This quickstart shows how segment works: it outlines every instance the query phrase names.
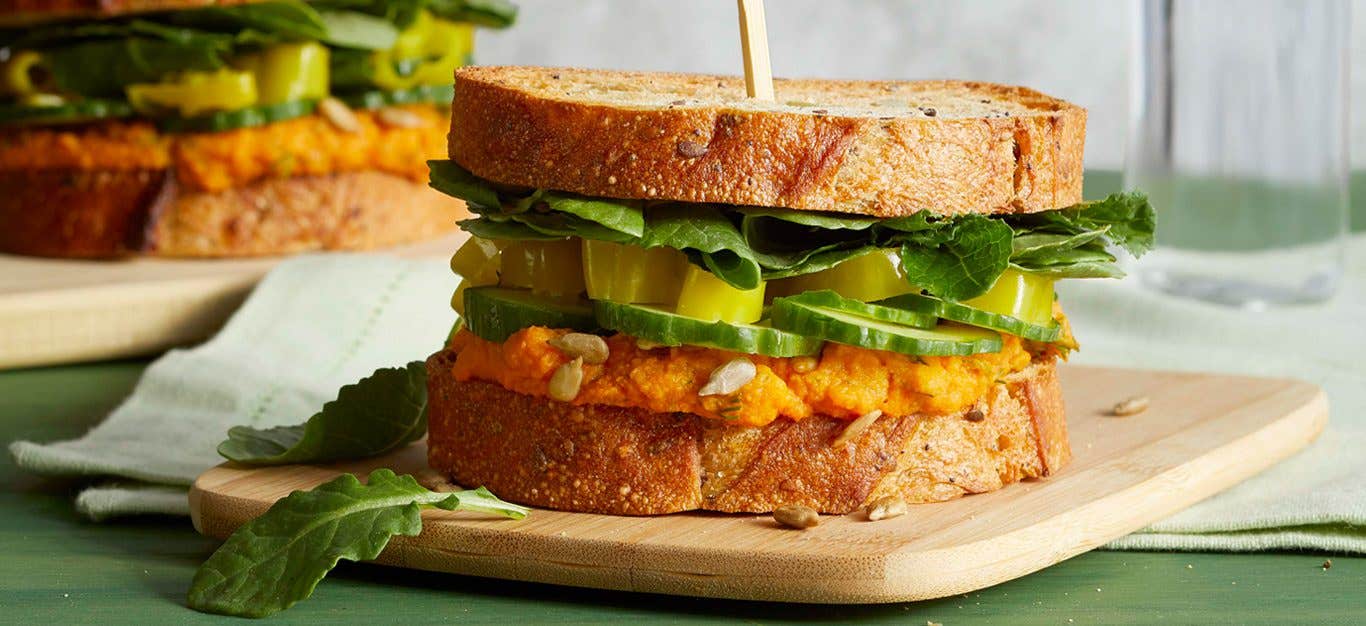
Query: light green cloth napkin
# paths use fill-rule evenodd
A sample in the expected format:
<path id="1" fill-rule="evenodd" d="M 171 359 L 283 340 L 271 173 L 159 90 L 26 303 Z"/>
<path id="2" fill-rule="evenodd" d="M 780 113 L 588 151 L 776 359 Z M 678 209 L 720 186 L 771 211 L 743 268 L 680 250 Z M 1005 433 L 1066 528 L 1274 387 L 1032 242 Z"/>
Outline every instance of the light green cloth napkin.
<path id="1" fill-rule="evenodd" d="M 241 424 L 265 427 L 302 422 L 337 394 L 338 388 L 378 369 L 423 359 L 440 347 L 456 317 L 447 303 L 458 280 L 442 262 L 356 255 L 303 256 L 283 263 L 264 280 L 216 338 L 198 347 L 168 352 L 148 368 L 131 396 L 102 423 L 79 439 L 49 444 L 16 441 L 9 447 L 20 467 L 44 474 L 110 476 L 143 482 L 88 488 L 77 497 L 77 509 L 95 519 L 134 513 L 188 514 L 187 488 L 198 474 L 223 460 L 215 452 L 230 426 Z"/>
<path id="2" fill-rule="evenodd" d="M 47 445 L 19 442 L 11 447 L 21 467 L 46 473 L 110 475 L 161 484 L 157 487 L 124 484 L 84 491 L 78 500 L 80 510 L 94 517 L 143 512 L 185 512 L 184 488 L 198 472 L 220 461 L 214 449 L 230 425 L 245 423 L 266 426 L 301 421 L 334 396 L 338 387 L 378 368 L 422 358 L 438 346 L 454 319 L 446 301 L 456 281 L 443 264 L 410 262 L 378 257 L 333 256 L 303 258 L 285 263 L 268 277 L 217 338 L 200 348 L 170 353 L 150 366 L 131 398 L 104 423 L 79 440 Z M 1328 431 L 1308 451 L 1231 490 L 1141 532 L 1110 544 L 1110 548 L 1244 550 L 1293 547 L 1366 553 L 1366 437 L 1366 236 L 1352 241 L 1352 264 L 1344 290 L 1329 304 L 1252 314 L 1170 298 L 1142 289 L 1133 281 L 1066 281 L 1063 297 L 1084 347 L 1073 361 L 1170 369 L 1207 370 L 1302 378 L 1327 387 L 1334 412 Z"/>
<path id="3" fill-rule="evenodd" d="M 1141 287 L 1134 278 L 1121 281 L 1063 281 L 1060 294 L 1083 347 L 1072 362 L 1175 370 L 1216 371 L 1305 379 L 1327 389 L 1331 413 L 1328 428 L 1310 448 L 1258 476 L 1140 532 L 1110 543 L 1114 549 L 1169 549 L 1243 551 L 1291 547 L 1366 554 L 1366 235 L 1357 235 L 1350 241 L 1346 276 L 1341 290 L 1330 303 L 1257 312 L 1239 311 L 1160 295 Z"/>

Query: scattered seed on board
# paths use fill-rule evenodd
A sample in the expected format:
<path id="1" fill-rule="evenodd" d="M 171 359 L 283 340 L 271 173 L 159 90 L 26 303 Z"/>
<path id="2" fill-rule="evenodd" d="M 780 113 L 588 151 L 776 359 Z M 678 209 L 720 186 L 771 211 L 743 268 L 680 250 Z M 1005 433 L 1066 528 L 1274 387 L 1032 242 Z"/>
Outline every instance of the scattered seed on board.
<path id="1" fill-rule="evenodd" d="M 863 415 L 851 422 L 837 438 L 832 442 L 831 446 L 837 448 L 847 445 L 853 441 L 878 419 L 880 418 L 883 412 L 878 408 Z"/>
<path id="2" fill-rule="evenodd" d="M 410 111 L 396 108 L 385 108 L 378 111 L 377 116 L 380 122 L 386 126 L 393 128 L 415 128 L 427 125 L 425 120 L 420 116 Z"/>
<path id="3" fill-rule="evenodd" d="M 560 366 L 552 375 L 547 388 L 548 395 L 556 401 L 569 402 L 577 398 L 583 379 L 583 368 L 584 358 L 576 357 L 571 361 Z"/>
<path id="4" fill-rule="evenodd" d="M 725 395 L 734 393 L 754 379 L 757 374 L 757 368 L 752 362 L 744 358 L 736 358 L 719 367 L 711 373 L 709 380 L 698 392 L 698 396 Z"/>
<path id="5" fill-rule="evenodd" d="M 985 417 L 984 413 L 980 410 L 975 408 L 968 411 L 963 415 L 965 419 L 970 422 L 980 422 L 984 421 Z"/>
<path id="6" fill-rule="evenodd" d="M 567 356 L 574 357 L 581 357 L 585 363 L 596 365 L 606 362 L 610 353 L 608 344 L 601 336 L 585 333 L 570 333 L 549 340 L 548 344 Z"/>
<path id="7" fill-rule="evenodd" d="M 883 497 L 869 504 L 865 509 L 865 513 L 869 521 L 878 521 L 897 517 L 906 513 L 908 509 L 907 503 L 903 499 L 892 497 Z"/>
<path id="8" fill-rule="evenodd" d="M 443 493 L 453 492 L 458 490 L 457 486 L 450 482 L 449 478 L 435 469 L 429 468 L 424 468 L 415 474 L 415 478 L 420 485 L 432 491 Z"/>
<path id="9" fill-rule="evenodd" d="M 1134 396 L 1118 403 L 1113 406 L 1111 410 L 1111 415 L 1122 417 L 1137 415 L 1147 410 L 1150 401 L 1147 396 Z"/>
<path id="10" fill-rule="evenodd" d="M 776 509 L 773 514 L 774 520 L 785 526 L 798 529 L 807 529 L 818 525 L 820 521 L 818 513 L 812 508 L 802 505 L 784 505 Z"/>
<path id="11" fill-rule="evenodd" d="M 317 105 L 317 109 L 336 129 L 349 133 L 357 133 L 361 131 L 361 126 L 354 112 L 345 104 L 336 98 L 328 97 L 321 100 Z"/>

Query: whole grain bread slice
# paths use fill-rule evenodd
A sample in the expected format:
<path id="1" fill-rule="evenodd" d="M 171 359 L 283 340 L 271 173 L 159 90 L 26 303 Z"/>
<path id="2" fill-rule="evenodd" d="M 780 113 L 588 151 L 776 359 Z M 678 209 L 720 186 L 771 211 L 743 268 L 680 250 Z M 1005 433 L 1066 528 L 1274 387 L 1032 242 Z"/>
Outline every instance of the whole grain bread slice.
<path id="1" fill-rule="evenodd" d="M 409 179 L 378 171 L 340 172 L 328 175 L 268 179 L 218 192 L 182 190 L 169 170 L 0 170 L 0 253 L 72 258 L 105 258 L 139 254 L 167 257 L 241 257 L 277 255 L 319 250 L 361 250 L 424 241 L 455 230 L 457 220 L 466 214 L 463 203 Z"/>
<path id="2" fill-rule="evenodd" d="M 1032 212 L 1066 207 L 1081 201 L 1086 110 L 1030 89 L 977 82 L 949 81 L 888 82 L 816 80 L 776 80 L 774 102 L 747 99 L 741 77 L 554 68 L 485 66 L 457 70 L 449 146 L 450 157 L 480 177 L 502 184 L 563 190 L 594 196 L 780 207 L 892 217 L 927 211 L 939 214 Z"/>
<path id="3" fill-rule="evenodd" d="M 762 427 L 737 426 L 687 413 L 667 413 L 600 405 L 573 405 L 511 391 L 493 382 L 456 380 L 451 371 L 456 354 L 443 350 L 427 360 L 429 400 L 429 465 L 465 486 L 486 486 L 504 499 L 533 506 L 603 514 L 654 515 L 700 509 L 729 512 L 768 512 L 786 504 L 803 504 L 827 513 L 850 513 L 886 496 L 912 503 L 928 503 L 994 490 L 1026 478 L 1048 476 L 1071 459 L 1061 394 L 1052 359 L 1040 361 L 998 383 L 972 409 L 949 415 L 886 416 L 853 433 L 850 420 L 819 416 L 796 421 L 780 419 Z"/>

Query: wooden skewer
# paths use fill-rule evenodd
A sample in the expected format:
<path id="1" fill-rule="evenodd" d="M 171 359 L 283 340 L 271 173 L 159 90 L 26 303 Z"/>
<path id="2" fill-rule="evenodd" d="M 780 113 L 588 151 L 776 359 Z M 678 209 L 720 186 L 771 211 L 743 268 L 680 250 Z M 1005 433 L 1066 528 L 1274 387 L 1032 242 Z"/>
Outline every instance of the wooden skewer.
<path id="1" fill-rule="evenodd" d="M 774 93 L 766 31 L 763 0 L 737 0 L 740 22 L 740 30 L 747 92 L 748 97 L 764 100 L 774 100 Z"/>

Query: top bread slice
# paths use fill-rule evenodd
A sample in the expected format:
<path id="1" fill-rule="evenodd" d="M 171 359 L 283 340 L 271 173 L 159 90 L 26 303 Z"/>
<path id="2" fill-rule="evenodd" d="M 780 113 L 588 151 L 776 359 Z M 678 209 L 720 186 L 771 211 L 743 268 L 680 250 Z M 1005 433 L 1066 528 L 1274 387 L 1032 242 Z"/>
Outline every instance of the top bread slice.
<path id="1" fill-rule="evenodd" d="M 592 196 L 775 207 L 895 217 L 926 211 L 944 215 L 1036 212 L 1066 207 L 1081 202 L 1086 111 L 1082 108 L 1026 88 L 966 81 L 897 81 L 776 80 L 776 101 L 747 100 L 742 77 L 553 68 L 484 66 L 463 68 L 457 72 L 448 155 L 466 169 L 494 183 L 569 191 Z"/>
<path id="2" fill-rule="evenodd" d="M 170 11 L 243 4 L 262 0 L 2 0 L 0 4 L 0 26 L 12 26 L 73 19 L 86 19 L 109 18 L 126 15 L 162 11 Z"/>

